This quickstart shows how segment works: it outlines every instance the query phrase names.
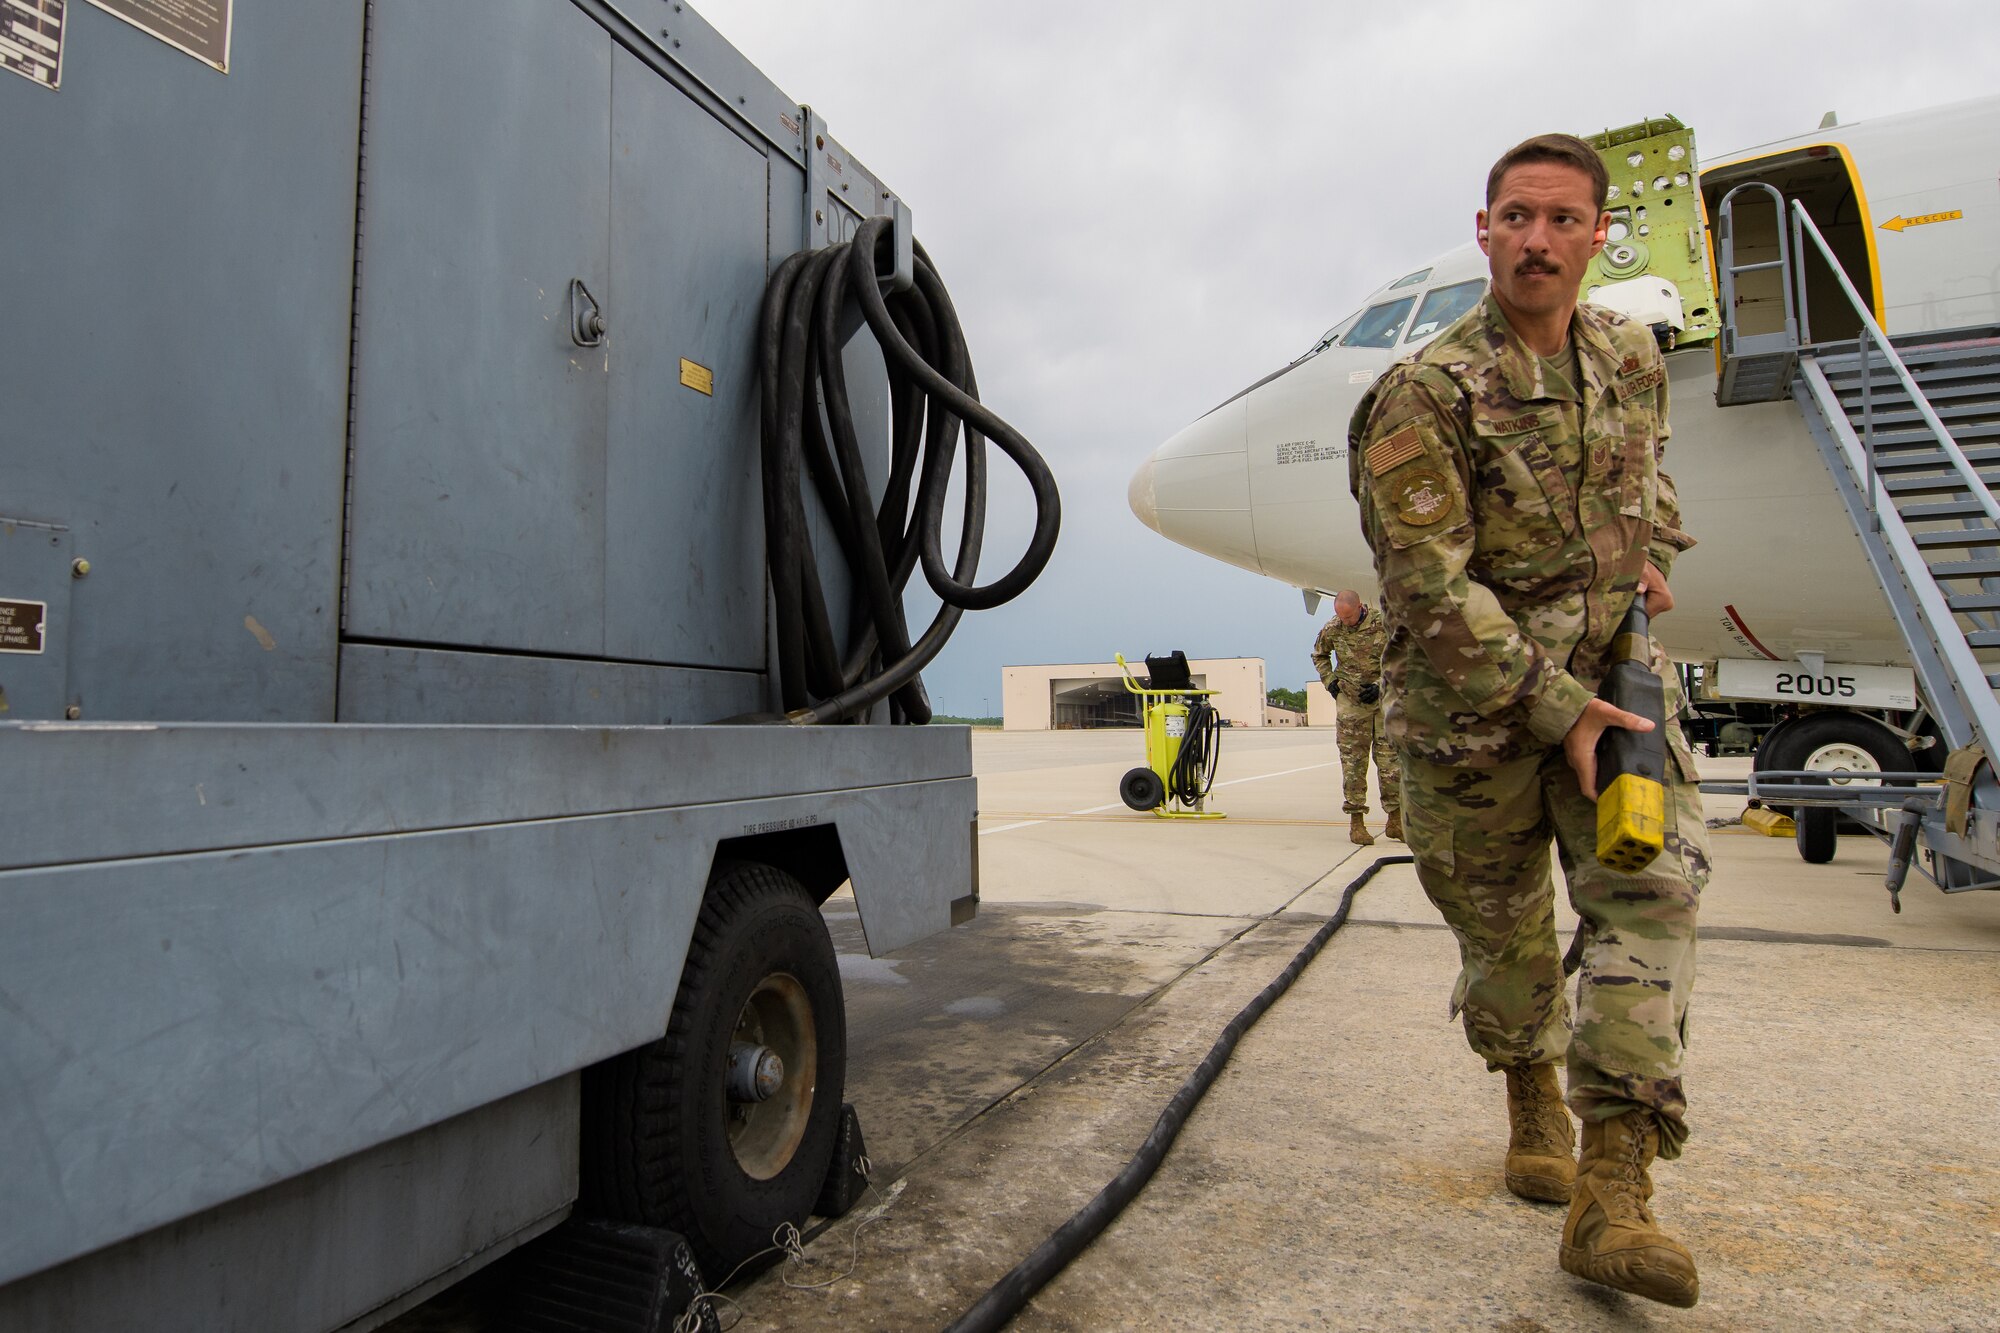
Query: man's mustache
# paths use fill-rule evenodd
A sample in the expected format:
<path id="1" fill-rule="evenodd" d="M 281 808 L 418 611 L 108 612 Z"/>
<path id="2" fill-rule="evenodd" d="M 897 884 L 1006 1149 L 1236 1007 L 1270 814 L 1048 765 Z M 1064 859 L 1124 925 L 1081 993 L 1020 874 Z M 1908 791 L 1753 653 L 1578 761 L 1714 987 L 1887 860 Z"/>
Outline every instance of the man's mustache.
<path id="1" fill-rule="evenodd" d="M 1544 273 L 1553 275 L 1559 273 L 1559 268 L 1545 261 L 1534 259 L 1524 259 L 1516 265 L 1515 271 L 1517 275 Z"/>

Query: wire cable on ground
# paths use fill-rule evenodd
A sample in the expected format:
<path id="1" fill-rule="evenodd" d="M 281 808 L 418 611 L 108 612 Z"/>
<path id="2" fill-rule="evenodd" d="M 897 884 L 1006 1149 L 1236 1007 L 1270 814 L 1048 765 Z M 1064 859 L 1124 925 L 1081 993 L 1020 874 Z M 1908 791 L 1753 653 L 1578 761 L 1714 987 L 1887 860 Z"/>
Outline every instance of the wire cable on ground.
<path id="1" fill-rule="evenodd" d="M 922 245 L 914 245 L 914 283 L 885 297 L 875 259 L 891 239 L 889 218 L 863 220 L 852 241 L 789 256 L 769 278 L 759 321 L 759 365 L 765 541 L 774 604 L 779 692 L 789 722 L 826 724 L 858 717 L 886 697 L 893 721 L 927 722 L 933 713 L 918 673 L 941 651 L 964 611 L 1000 606 L 1027 588 L 1046 566 L 1057 540 L 1061 507 L 1052 473 L 1027 439 L 979 401 L 970 355 L 950 297 Z M 986 442 L 990 439 L 1021 470 L 1035 501 L 1035 526 L 1018 564 L 986 585 L 975 584 L 987 504 Z M 888 373 L 891 410 L 889 473 L 870 480 L 842 361 L 857 310 L 881 348 Z M 846 566 L 853 608 L 842 654 L 811 541 L 804 483 L 808 474 Z M 966 441 L 963 504 L 956 560 L 946 567 L 941 533 L 960 430 Z M 917 565 L 942 604 L 928 629 L 912 643 L 901 602 Z"/>
<path id="2" fill-rule="evenodd" d="M 1115 1178 L 947 1328 L 946 1333 L 984 1333 L 1002 1328 L 1041 1288 L 1073 1260 L 1116 1218 L 1154 1175 L 1192 1111 L 1212 1085 L 1242 1037 L 1285 992 L 1347 920 L 1356 895 L 1384 866 L 1413 863 L 1412 855 L 1381 856 L 1347 885 L 1337 909 L 1277 977 L 1237 1014 L 1171 1100 L 1142 1146 Z"/>

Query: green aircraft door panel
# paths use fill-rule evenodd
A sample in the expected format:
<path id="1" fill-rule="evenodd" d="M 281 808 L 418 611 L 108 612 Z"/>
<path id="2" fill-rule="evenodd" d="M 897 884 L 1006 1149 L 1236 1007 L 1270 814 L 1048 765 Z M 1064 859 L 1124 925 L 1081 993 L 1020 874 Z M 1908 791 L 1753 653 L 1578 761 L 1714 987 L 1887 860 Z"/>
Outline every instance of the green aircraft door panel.
<path id="1" fill-rule="evenodd" d="M 1591 262 L 1581 286 L 1580 298 L 1631 311 L 1632 304 L 1642 304 L 1648 278 L 1670 284 L 1679 296 L 1682 326 L 1671 333 L 1667 346 L 1684 346 L 1714 339 L 1720 324 L 1701 208 L 1694 132 L 1673 116 L 1664 116 L 1585 137 L 1605 161 L 1611 182 L 1606 206 L 1611 218 L 1606 248 Z"/>

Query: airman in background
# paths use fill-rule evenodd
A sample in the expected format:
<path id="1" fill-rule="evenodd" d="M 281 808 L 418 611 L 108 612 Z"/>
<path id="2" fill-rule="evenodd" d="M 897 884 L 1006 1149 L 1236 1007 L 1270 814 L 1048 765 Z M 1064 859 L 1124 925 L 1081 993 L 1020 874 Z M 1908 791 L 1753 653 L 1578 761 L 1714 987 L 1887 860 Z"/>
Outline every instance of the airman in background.
<path id="1" fill-rule="evenodd" d="M 1383 652 L 1390 635 L 1381 611 L 1368 607 L 1354 590 L 1343 590 L 1335 597 L 1335 616 L 1320 630 L 1311 652 L 1314 668 L 1336 703 L 1337 739 L 1344 784 L 1343 810 L 1350 818 L 1350 840 L 1359 845 L 1371 845 L 1375 840 L 1366 827 L 1368 766 L 1372 751 L 1376 766 L 1378 791 L 1387 819 L 1386 838 L 1402 839 L 1400 774 L 1396 754 L 1382 730 L 1381 679 Z"/>
<path id="2" fill-rule="evenodd" d="M 1666 368 L 1649 329 L 1576 301 L 1585 267 L 1606 241 L 1606 173 L 1596 151 L 1566 134 L 1524 141 L 1494 164 L 1475 226 L 1493 278 L 1488 297 L 1412 358 L 1390 368 L 1359 404 L 1350 429 L 1350 472 L 1392 632 L 1384 657 L 1385 730 L 1402 759 L 1407 835 L 1422 886 L 1457 936 L 1463 964 L 1451 1002 L 1475 1051 L 1506 1076 L 1511 1131 L 1504 1178 L 1517 1195 L 1569 1204 L 1558 1256 L 1565 1270 L 1670 1305 L 1693 1306 L 1700 1290 L 1692 1254 L 1662 1232 L 1649 1207 L 1653 1159 L 1678 1157 L 1687 1134 L 1682 1062 L 1695 957 L 1696 910 L 1710 861 L 1692 757 L 1675 721 L 1680 690 L 1656 643 L 1651 653 L 1667 687 L 1669 773 L 1664 852 L 1636 876 L 1611 870 L 1595 860 L 1595 743 L 1605 728 L 1653 725 L 1594 697 L 1621 616 L 1638 594 L 1655 617 L 1673 606 L 1666 577 L 1688 538 L 1660 455 L 1668 433 Z M 1552 838 L 1585 936 L 1573 1028 L 1553 913 Z M 1579 1161 L 1554 1071 L 1566 1059 L 1569 1106 L 1584 1123 Z"/>

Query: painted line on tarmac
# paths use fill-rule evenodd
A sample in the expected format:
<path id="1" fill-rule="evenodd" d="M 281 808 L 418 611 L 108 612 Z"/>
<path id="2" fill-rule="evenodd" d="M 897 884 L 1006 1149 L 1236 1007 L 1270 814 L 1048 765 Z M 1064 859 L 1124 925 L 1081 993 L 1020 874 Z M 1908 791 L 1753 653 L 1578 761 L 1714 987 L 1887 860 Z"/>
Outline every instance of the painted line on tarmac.
<path id="1" fill-rule="evenodd" d="M 1334 760 L 1271 773 L 1235 779 L 1215 784 L 1218 787 L 1227 786 L 1279 777 L 1334 766 Z"/>
<path id="2" fill-rule="evenodd" d="M 995 828 L 978 830 L 981 837 L 1076 817 L 1092 815 L 1125 808 L 1123 801 L 1041 818 L 1032 819 L 1005 825 Z M 1281 771 L 1235 779 L 1215 784 L 1216 788 L 1279 777 L 1334 766 L 1333 760 Z"/>
<path id="3" fill-rule="evenodd" d="M 1078 816 L 1096 814 L 1111 810 L 1125 808 L 1123 801 L 1077 811 L 1009 824 L 997 828 L 979 830 L 979 836 L 986 836 L 1028 827 Z"/>

